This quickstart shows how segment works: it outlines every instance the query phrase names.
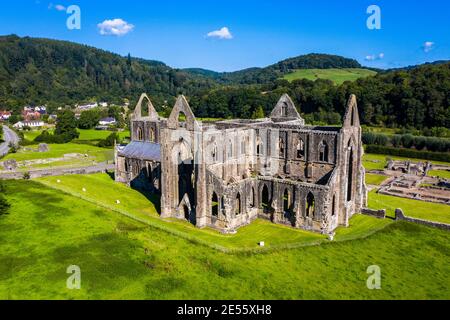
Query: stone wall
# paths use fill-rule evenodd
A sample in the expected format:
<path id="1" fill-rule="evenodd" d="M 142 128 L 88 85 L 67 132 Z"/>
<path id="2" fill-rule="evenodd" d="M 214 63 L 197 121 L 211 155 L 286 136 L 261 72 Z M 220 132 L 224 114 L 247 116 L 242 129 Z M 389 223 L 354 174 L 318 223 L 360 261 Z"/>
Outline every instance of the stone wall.
<path id="1" fill-rule="evenodd" d="M 375 217 L 377 218 L 384 219 L 386 216 L 386 211 L 385 209 L 379 210 L 375 210 L 367 208 L 362 208 L 361 211 L 362 214 Z"/>
<path id="2" fill-rule="evenodd" d="M 395 214 L 396 220 L 401 220 L 419 224 L 431 227 L 433 227 L 445 230 L 450 231 L 450 224 L 435 222 L 430 221 L 416 218 L 409 217 L 404 215 L 402 209 L 396 209 Z"/>

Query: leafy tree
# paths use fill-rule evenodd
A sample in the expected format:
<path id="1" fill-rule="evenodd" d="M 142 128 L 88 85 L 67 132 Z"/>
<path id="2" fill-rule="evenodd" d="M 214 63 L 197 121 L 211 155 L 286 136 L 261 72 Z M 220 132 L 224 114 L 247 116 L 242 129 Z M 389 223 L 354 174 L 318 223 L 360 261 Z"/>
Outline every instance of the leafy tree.
<path id="1" fill-rule="evenodd" d="M 95 109 L 84 111 L 80 114 L 80 118 L 78 120 L 78 128 L 83 129 L 91 129 L 95 127 L 98 123 L 101 118 L 100 112 L 96 109 Z"/>
<path id="2" fill-rule="evenodd" d="M 252 119 L 261 119 L 265 117 L 263 108 L 261 107 L 263 106 L 258 106 L 255 111 L 254 111 L 252 115 Z"/>
<path id="3" fill-rule="evenodd" d="M 105 139 L 99 142 L 98 145 L 100 147 L 110 147 L 114 146 L 115 142 L 121 143 L 120 142 L 120 138 L 118 134 L 114 132 L 113 132 Z"/>
<path id="4" fill-rule="evenodd" d="M 79 132 L 77 131 L 76 120 L 74 113 L 70 110 L 66 109 L 59 112 L 58 114 L 56 126 L 54 135 L 61 136 L 64 142 L 69 142 L 79 137 Z"/>

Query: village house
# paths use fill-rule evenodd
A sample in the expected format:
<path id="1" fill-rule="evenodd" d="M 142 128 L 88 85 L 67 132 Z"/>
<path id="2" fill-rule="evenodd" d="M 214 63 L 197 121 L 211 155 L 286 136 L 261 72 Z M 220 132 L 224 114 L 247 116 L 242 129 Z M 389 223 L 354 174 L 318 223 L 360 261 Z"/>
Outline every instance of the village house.
<path id="1" fill-rule="evenodd" d="M 14 124 L 13 127 L 17 129 L 23 129 L 24 127 L 33 128 L 31 129 L 40 128 L 46 125 L 45 124 L 42 120 L 33 120 L 29 121 L 20 121 Z"/>
<path id="2" fill-rule="evenodd" d="M 7 120 L 11 117 L 12 113 L 13 112 L 7 111 L 0 111 L 0 120 L 6 121 Z"/>

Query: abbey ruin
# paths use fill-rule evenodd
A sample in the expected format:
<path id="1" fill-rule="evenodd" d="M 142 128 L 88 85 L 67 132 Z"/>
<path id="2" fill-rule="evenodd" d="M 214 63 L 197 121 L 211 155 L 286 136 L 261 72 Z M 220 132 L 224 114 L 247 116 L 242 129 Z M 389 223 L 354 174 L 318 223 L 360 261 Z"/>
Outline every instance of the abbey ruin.
<path id="1" fill-rule="evenodd" d="M 186 220 L 200 228 L 208 226 L 226 233 L 233 232 L 257 218 L 330 235 L 337 226 L 348 226 L 349 218 L 366 206 L 367 197 L 362 160 L 363 150 L 356 98 L 353 94 L 349 99 L 342 127 L 326 127 L 306 125 L 289 96 L 283 95 L 268 118 L 253 120 L 229 120 L 213 122 L 203 122 L 197 121 L 185 97 L 179 96 L 168 119 L 159 116 L 147 95 L 143 94 L 138 102 L 131 120 L 131 144 L 116 148 L 116 181 L 133 186 L 145 187 L 161 196 L 161 218 L 172 217 Z"/>

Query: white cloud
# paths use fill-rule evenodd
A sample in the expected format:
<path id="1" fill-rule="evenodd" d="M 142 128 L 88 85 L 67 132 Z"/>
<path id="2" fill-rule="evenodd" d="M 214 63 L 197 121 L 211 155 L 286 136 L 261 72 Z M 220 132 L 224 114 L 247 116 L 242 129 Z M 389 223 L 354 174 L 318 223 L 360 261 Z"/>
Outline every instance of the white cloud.
<path id="1" fill-rule="evenodd" d="M 134 25 L 128 23 L 122 19 L 118 18 L 111 20 L 106 20 L 103 22 L 97 25 L 99 29 L 101 35 L 110 35 L 121 36 L 125 35 L 130 32 L 134 29 Z"/>
<path id="2" fill-rule="evenodd" d="M 385 55 L 384 53 L 379 53 L 378 55 L 374 55 L 374 54 L 366 56 L 365 59 L 367 61 L 374 61 L 383 59 Z"/>
<path id="3" fill-rule="evenodd" d="M 55 6 L 55 9 L 59 11 L 66 11 L 66 7 L 62 5 L 59 4 Z"/>
<path id="4" fill-rule="evenodd" d="M 228 39 L 232 39 L 233 37 L 231 33 L 227 27 L 224 27 L 219 30 L 216 30 L 208 33 L 207 36 L 207 37 L 211 38 Z"/>
<path id="5" fill-rule="evenodd" d="M 422 47 L 425 53 L 427 53 L 434 49 L 435 45 L 435 43 L 430 41 L 426 41 L 426 43 L 425 41 Z"/>

